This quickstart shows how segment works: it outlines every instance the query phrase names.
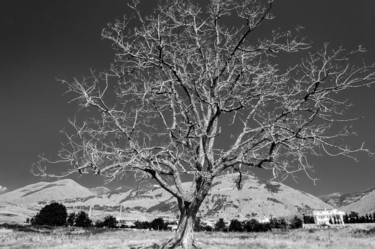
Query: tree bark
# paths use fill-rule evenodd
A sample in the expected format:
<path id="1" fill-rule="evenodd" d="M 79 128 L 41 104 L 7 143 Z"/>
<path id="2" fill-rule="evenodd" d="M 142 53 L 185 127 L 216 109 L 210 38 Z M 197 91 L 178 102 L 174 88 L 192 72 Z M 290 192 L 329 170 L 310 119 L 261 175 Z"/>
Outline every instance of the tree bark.
<path id="1" fill-rule="evenodd" d="M 170 249 L 175 248 L 180 245 L 183 249 L 189 249 L 194 248 L 193 245 L 194 227 L 196 215 L 196 213 L 190 212 L 192 210 L 186 210 L 186 212 L 182 213 L 180 219 L 179 225 L 177 230 L 176 231 L 174 236 L 170 239 L 162 244 L 160 248 L 163 249 Z"/>
<path id="2" fill-rule="evenodd" d="M 168 249 L 179 248 L 186 249 L 199 248 L 194 243 L 194 229 L 196 217 L 198 211 L 200 206 L 208 192 L 203 194 L 200 190 L 200 194 L 197 194 L 192 202 L 183 202 L 180 198 L 178 201 L 180 212 L 180 217 L 178 227 L 175 232 L 173 237 L 167 240 L 160 243 L 156 243 L 136 245 L 131 245 L 130 248 L 133 249 Z"/>
<path id="3" fill-rule="evenodd" d="M 194 228 L 195 224 L 196 216 L 201 205 L 210 190 L 213 179 L 212 174 L 210 177 L 204 178 L 201 176 L 195 179 L 196 188 L 193 194 L 192 192 L 191 198 L 186 197 L 182 198 L 177 198 L 178 205 L 180 213 L 180 217 L 178 227 L 173 237 L 168 240 L 162 242 L 158 244 L 157 243 L 153 243 L 149 245 L 134 246 L 130 249 L 172 249 L 178 247 L 184 249 L 200 248 L 194 242 Z"/>
<path id="4" fill-rule="evenodd" d="M 197 187 L 191 202 L 187 201 L 183 201 L 182 199 L 178 199 L 178 204 L 180 211 L 180 217 L 179 224 L 177 230 L 172 238 L 165 242 L 161 244 L 161 249 L 171 249 L 180 246 L 184 249 L 198 248 L 194 243 L 194 228 L 195 224 L 196 216 L 201 205 L 203 201 L 207 195 L 210 189 L 212 183 L 213 177 L 204 180 L 200 177 L 196 179 L 196 183 Z"/>

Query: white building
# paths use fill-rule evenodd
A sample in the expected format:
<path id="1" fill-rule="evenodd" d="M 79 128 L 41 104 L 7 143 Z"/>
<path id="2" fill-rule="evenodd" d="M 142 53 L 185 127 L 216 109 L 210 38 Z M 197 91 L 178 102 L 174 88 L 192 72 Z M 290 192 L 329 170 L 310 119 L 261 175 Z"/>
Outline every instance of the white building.
<path id="1" fill-rule="evenodd" d="M 202 218 L 201 221 L 200 220 L 202 226 L 208 226 L 212 228 L 213 230 L 215 227 L 215 223 L 216 225 L 217 220 L 213 218 Z"/>
<path id="2" fill-rule="evenodd" d="M 203 226 L 207 226 L 212 228 L 213 229 L 214 229 L 216 224 L 219 220 L 219 219 L 212 217 L 211 218 L 207 217 L 206 218 L 202 218 L 200 222 L 201 225 Z M 229 227 L 231 221 L 229 219 L 225 218 L 223 218 L 223 222 L 224 220 L 225 227 Z"/>
<path id="3" fill-rule="evenodd" d="M 118 221 L 118 226 L 120 226 L 124 225 L 128 227 L 135 227 L 135 222 L 139 221 L 138 220 L 132 217 L 116 217 L 117 223 Z"/>
<path id="4" fill-rule="evenodd" d="M 345 215 L 345 212 L 337 210 L 338 209 L 325 209 L 323 210 L 314 210 L 313 213 L 314 221 L 316 225 L 323 225 L 340 224 L 344 224 L 343 216 Z"/>
<path id="5" fill-rule="evenodd" d="M 122 216 L 120 217 L 116 217 L 117 223 L 118 221 L 118 226 L 124 225 L 128 227 L 135 227 L 135 223 L 138 222 L 148 222 L 149 220 L 147 218 L 139 216 Z"/>
<path id="6" fill-rule="evenodd" d="M 263 224 L 270 223 L 271 219 L 270 221 L 270 218 L 264 216 L 263 218 L 259 218 L 257 219 L 259 223 Z"/>
<path id="7" fill-rule="evenodd" d="M 174 224 L 169 224 L 168 226 L 167 224 L 167 229 L 172 231 L 176 231 L 178 229 L 178 225 Z"/>

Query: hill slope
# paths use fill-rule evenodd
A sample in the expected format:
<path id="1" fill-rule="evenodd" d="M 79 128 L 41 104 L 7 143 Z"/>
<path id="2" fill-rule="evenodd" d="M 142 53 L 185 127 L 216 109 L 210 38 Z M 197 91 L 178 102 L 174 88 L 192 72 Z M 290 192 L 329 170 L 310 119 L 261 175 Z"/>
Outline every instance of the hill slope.
<path id="1" fill-rule="evenodd" d="M 375 209 L 375 188 L 371 188 L 363 191 L 359 191 L 351 193 L 346 193 L 342 194 L 338 193 L 334 193 L 329 195 L 321 196 L 319 198 L 328 204 L 343 211 L 348 212 L 352 211 L 357 212 L 361 214 L 372 213 Z"/>
<path id="2" fill-rule="evenodd" d="M 340 207 L 343 211 L 348 212 L 349 212 L 353 211 L 358 213 L 361 215 L 363 215 L 375 212 L 375 189 L 373 189 L 369 190 L 363 191 L 361 197 L 350 203 L 341 207 Z"/>
<path id="3" fill-rule="evenodd" d="M 42 204 L 46 202 L 58 201 L 66 199 L 85 198 L 93 195 L 93 193 L 88 189 L 80 185 L 73 180 L 69 179 L 64 179 L 53 182 L 41 182 L 29 185 L 4 194 L 0 195 L 0 200 L 10 202 L 15 204 L 27 206 L 28 205 Z"/>
<path id="4" fill-rule="evenodd" d="M 375 190 L 375 188 L 370 188 L 372 189 L 367 189 L 367 190 L 341 194 L 342 193 L 333 193 L 328 195 L 320 196 L 318 197 L 322 200 L 332 206 L 338 208 L 344 206 L 346 206 L 352 203 L 357 201 L 369 193 Z"/>
<path id="5" fill-rule="evenodd" d="M 155 186 L 150 189 L 136 190 L 125 187 L 113 191 L 103 188 L 88 189 L 71 180 L 67 179 L 48 183 L 43 182 L 31 185 L 0 195 L 0 200 L 18 204 L 29 205 L 44 204 L 52 200 L 59 201 L 72 210 L 79 208 L 88 211 L 89 207 L 93 207 L 95 216 L 100 218 L 109 213 L 117 216 L 122 204 L 123 215 L 155 217 L 157 215 L 176 215 L 178 211 L 177 204 L 172 196 L 161 188 Z M 221 217 L 230 219 L 237 218 L 287 217 L 309 212 L 313 209 L 328 208 L 332 207 L 316 197 L 289 187 L 281 183 L 272 182 L 260 180 L 252 176 L 246 176 L 240 191 L 236 187 L 235 180 L 236 176 L 226 175 L 216 179 L 210 192 L 201 207 L 200 216 Z M 187 182 L 182 185 L 186 189 L 191 188 L 191 182 Z"/>
<path id="6" fill-rule="evenodd" d="M 0 224 L 5 223 L 11 224 L 12 223 L 23 223 L 27 220 L 26 219 L 31 217 L 35 215 L 36 211 L 36 210 L 29 209 L 19 205 L 0 200 Z"/>

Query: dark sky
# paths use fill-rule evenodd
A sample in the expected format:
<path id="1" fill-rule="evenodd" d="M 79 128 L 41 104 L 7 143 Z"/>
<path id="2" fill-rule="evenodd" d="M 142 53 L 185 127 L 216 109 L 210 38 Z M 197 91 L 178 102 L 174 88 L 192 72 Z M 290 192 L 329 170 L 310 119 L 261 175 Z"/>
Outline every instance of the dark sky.
<path id="1" fill-rule="evenodd" d="M 30 173 L 31 166 L 37 159 L 37 154 L 55 155 L 63 138 L 59 131 L 68 125 L 67 120 L 77 113 L 76 104 L 68 104 L 69 96 L 63 95 L 65 88 L 56 81 L 56 78 L 70 80 L 74 77 L 81 77 L 88 74 L 90 68 L 101 70 L 107 68 L 113 57 L 113 53 L 109 42 L 101 39 L 100 34 L 103 27 L 127 11 L 125 0 L 0 0 L 0 7 L 0 174 L 0 191 L 5 187 L 10 190 L 42 180 Z M 305 33 L 314 43 L 314 48 L 321 47 L 326 40 L 334 46 L 341 45 L 349 49 L 355 49 L 357 45 L 363 45 L 369 51 L 362 56 L 369 62 L 375 62 L 375 0 L 280 0 L 275 3 L 274 13 L 277 17 L 272 22 L 283 29 L 294 28 L 297 24 L 305 27 Z M 298 176 L 298 183 L 287 181 L 290 186 L 318 195 L 334 192 L 348 192 L 375 187 L 375 173 L 374 160 L 363 154 L 358 163 L 346 158 L 336 158 L 324 157 L 314 162 L 315 168 L 314 176 L 320 179 L 315 187 L 306 177 Z M 354 127 L 360 135 L 349 142 L 359 146 L 361 141 L 365 141 L 368 148 L 375 152 L 375 138 L 373 130 L 375 123 L 373 107 L 375 106 L 375 88 L 355 90 L 347 96 L 354 105 L 351 115 L 364 116 L 361 120 L 354 123 Z M 90 187 L 103 184 L 103 179 L 95 175 L 79 179 L 73 178 L 85 186 Z M 154 5 L 156 1 L 142 0 L 142 8 L 147 14 Z M 112 186 L 128 183 L 116 182 Z"/>

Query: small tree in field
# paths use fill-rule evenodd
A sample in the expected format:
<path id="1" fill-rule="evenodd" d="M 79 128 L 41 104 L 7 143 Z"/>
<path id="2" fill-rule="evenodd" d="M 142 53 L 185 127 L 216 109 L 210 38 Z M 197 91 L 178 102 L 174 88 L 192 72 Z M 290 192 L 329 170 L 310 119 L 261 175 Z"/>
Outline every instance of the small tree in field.
<path id="1" fill-rule="evenodd" d="M 151 220 L 150 227 L 154 230 L 164 230 L 166 226 L 166 224 L 165 224 L 163 219 L 161 218 L 158 218 L 154 219 L 152 222 Z"/>
<path id="2" fill-rule="evenodd" d="M 47 205 L 40 210 L 35 217 L 31 219 L 31 223 L 34 225 L 42 225 L 57 226 L 61 226 L 66 225 L 67 216 L 67 212 L 66 208 L 63 204 L 57 203 L 52 203 Z"/>
<path id="3" fill-rule="evenodd" d="M 247 220 L 244 226 L 245 231 L 250 232 L 257 232 L 259 228 L 260 224 L 257 219 L 252 219 L 248 221 Z"/>
<path id="4" fill-rule="evenodd" d="M 109 215 L 105 217 L 103 222 L 103 226 L 111 228 L 115 228 L 117 227 L 117 223 L 118 223 L 115 217 L 111 215 Z"/>
<path id="5" fill-rule="evenodd" d="M 75 226 L 80 227 L 88 227 L 92 225 L 92 222 L 87 213 L 83 211 L 79 211 L 81 212 L 78 212 L 75 218 L 75 223 L 74 221 Z"/>
<path id="6" fill-rule="evenodd" d="M 241 222 L 235 219 L 233 220 L 231 220 L 231 222 L 229 226 L 229 231 L 237 232 L 241 232 L 243 231 L 242 224 Z"/>
<path id="7" fill-rule="evenodd" d="M 231 169 L 239 172 L 238 187 L 241 188 L 242 172 L 254 167 L 271 170 L 275 178 L 282 179 L 291 174 L 300 171 L 308 173 L 311 166 L 308 159 L 313 156 L 324 155 L 353 157 L 353 153 L 367 150 L 362 147 L 351 148 L 342 141 L 353 133 L 346 127 L 353 120 L 344 116 L 348 105 L 338 94 L 344 91 L 373 84 L 375 77 L 373 65 L 352 65 L 351 56 L 365 50 L 346 51 L 342 48 L 330 49 L 327 44 L 317 51 L 311 51 L 310 45 L 303 39 L 299 31 L 274 31 L 264 34 L 255 31 L 261 28 L 263 23 L 272 20 L 272 0 L 212 0 L 202 7 L 188 0 L 166 0 L 149 16 L 142 15 L 136 1 L 129 5 L 134 15 L 116 21 L 103 30 L 102 37 L 112 42 L 116 55 L 108 71 L 93 74 L 81 80 L 62 81 L 82 108 L 87 111 L 83 116 L 88 118 L 71 121 L 73 132 L 66 131 L 68 141 L 59 154 L 60 158 L 54 163 L 67 163 L 71 166 L 68 172 L 59 176 L 65 176 L 76 172 L 102 174 L 110 180 L 127 175 L 142 179 L 151 179 L 171 194 L 177 201 L 180 214 L 178 230 L 171 239 L 161 244 L 161 248 L 173 248 L 180 245 L 184 248 L 191 248 L 193 243 L 193 229 L 198 210 L 209 192 L 215 178 Z M 45 166 L 51 160 L 43 159 L 37 165 L 43 175 L 48 175 Z M 191 176 L 192 184 L 188 189 L 182 185 L 183 178 L 186 174 Z"/>
<path id="8" fill-rule="evenodd" d="M 75 212 L 71 213 L 68 215 L 67 221 L 67 225 L 72 226 L 74 226 L 75 222 L 76 216 Z"/>
<path id="9" fill-rule="evenodd" d="M 296 229 L 301 228 L 303 223 L 302 221 L 303 220 L 298 217 L 296 215 L 290 222 L 290 228 L 292 229 Z"/>
<path id="10" fill-rule="evenodd" d="M 225 222 L 223 218 L 220 218 L 215 224 L 215 230 L 220 231 L 224 230 L 226 226 Z"/>

